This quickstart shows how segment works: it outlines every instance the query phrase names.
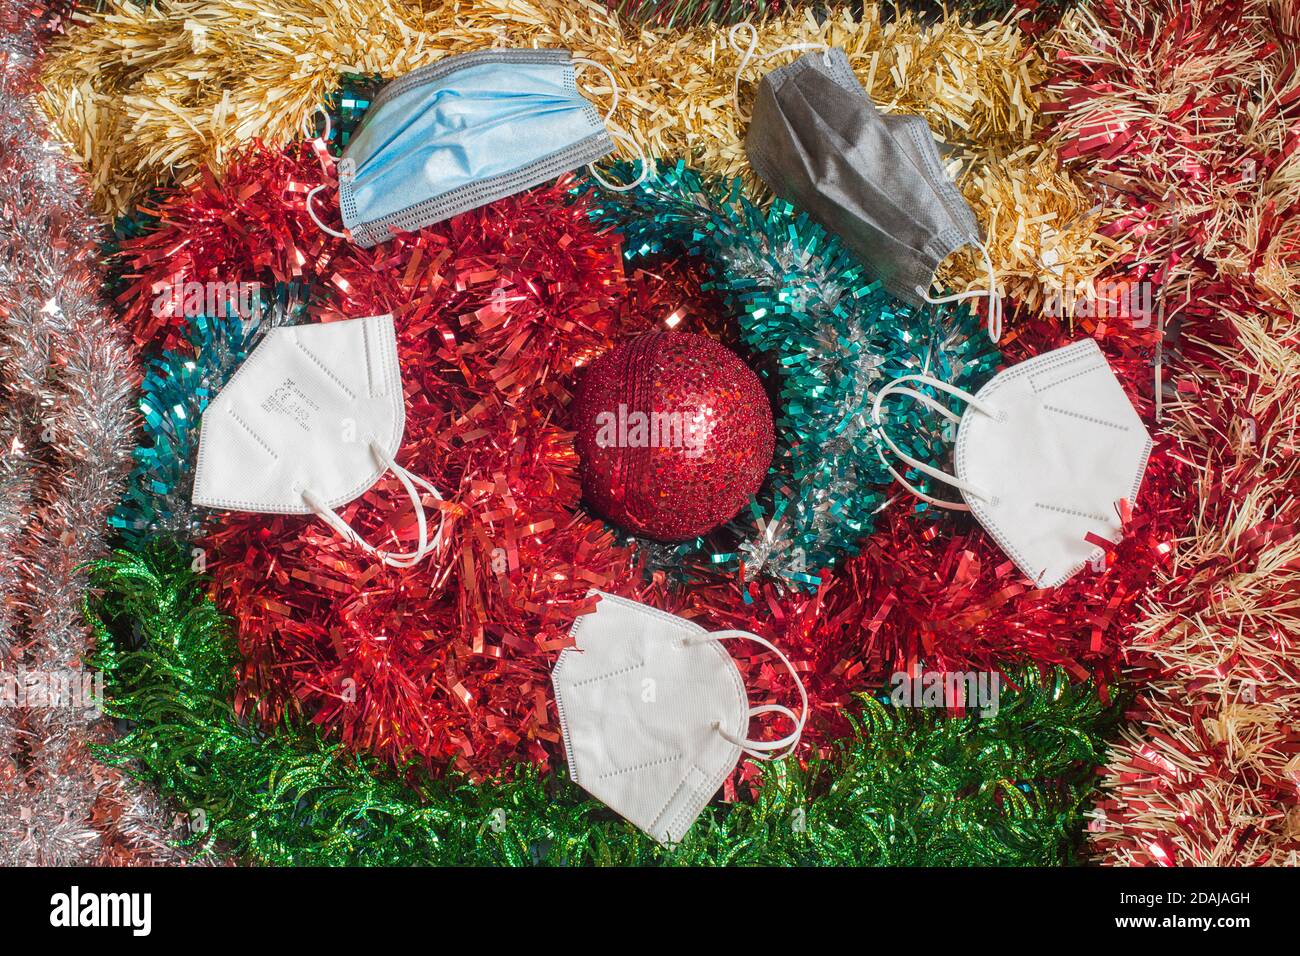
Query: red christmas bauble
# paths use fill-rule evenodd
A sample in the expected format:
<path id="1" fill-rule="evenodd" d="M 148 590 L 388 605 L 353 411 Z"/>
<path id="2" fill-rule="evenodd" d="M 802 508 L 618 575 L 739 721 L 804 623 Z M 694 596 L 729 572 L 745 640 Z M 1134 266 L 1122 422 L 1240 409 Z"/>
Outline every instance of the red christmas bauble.
<path id="1" fill-rule="evenodd" d="M 706 337 L 690 333 L 653 332 L 624 343 L 597 359 L 583 376 L 572 410 L 585 499 L 599 514 L 635 534 L 667 541 L 684 540 L 706 533 L 734 516 L 761 487 L 774 451 L 773 420 L 768 398 L 757 376 L 730 350 Z"/>

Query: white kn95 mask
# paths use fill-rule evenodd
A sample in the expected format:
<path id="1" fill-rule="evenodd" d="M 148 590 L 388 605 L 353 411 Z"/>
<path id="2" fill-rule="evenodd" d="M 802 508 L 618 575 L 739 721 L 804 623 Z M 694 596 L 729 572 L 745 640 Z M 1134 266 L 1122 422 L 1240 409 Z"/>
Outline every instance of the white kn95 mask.
<path id="1" fill-rule="evenodd" d="M 599 598 L 595 612 L 576 619 L 571 632 L 576 644 L 562 651 L 551 674 L 571 778 L 581 787 L 662 844 L 678 843 L 745 754 L 764 761 L 789 755 L 798 744 L 807 715 L 807 693 L 788 659 L 771 642 L 751 633 L 734 630 L 708 632 L 695 623 L 631 600 L 595 591 Z M 779 704 L 750 705 L 739 669 L 720 642 L 732 639 L 750 639 L 774 652 L 794 679 L 801 699 L 800 715 Z M 751 717 L 771 713 L 786 717 L 794 728 L 787 736 L 770 741 L 748 739 Z"/>
<path id="2" fill-rule="evenodd" d="M 964 504 L 938 500 L 918 490 L 886 462 L 893 477 L 916 496 L 941 508 L 970 511 L 1023 573 L 1042 588 L 1060 585 L 1105 551 L 1097 541 L 1118 542 L 1123 534 L 1122 502 L 1135 503 L 1152 446 L 1151 438 L 1096 342 L 1086 339 L 1028 360 L 998 373 L 974 395 L 926 375 L 908 375 L 892 380 L 877 393 L 872 413 L 878 434 L 890 452 L 915 470 L 960 489 Z M 958 425 L 954 454 L 955 476 L 907 455 L 881 425 L 882 403 L 893 395 L 913 399 Z M 916 389 L 925 385 L 966 402 L 964 415 Z"/>
<path id="3" fill-rule="evenodd" d="M 272 328 L 203 413 L 192 502 L 216 509 L 285 514 L 316 514 L 341 535 L 395 568 L 412 567 L 441 545 L 442 527 L 431 541 L 419 487 L 442 500 L 434 486 L 398 465 L 394 458 L 404 436 L 405 412 L 393 319 L 390 314 L 341 321 Z M 418 545 L 413 552 L 389 552 L 365 542 L 335 510 L 364 494 L 390 469 L 410 496 L 417 523 Z"/>

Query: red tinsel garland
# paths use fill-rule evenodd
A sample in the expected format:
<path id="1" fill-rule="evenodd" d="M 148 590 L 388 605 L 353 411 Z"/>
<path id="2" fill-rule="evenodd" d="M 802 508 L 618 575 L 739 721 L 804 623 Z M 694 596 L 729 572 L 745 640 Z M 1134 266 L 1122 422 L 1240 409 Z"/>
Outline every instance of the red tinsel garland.
<path id="1" fill-rule="evenodd" d="M 322 181 L 322 170 L 313 150 L 304 144 L 279 152 L 253 147 L 244 161 L 233 164 L 219 184 L 206 169 L 202 180 L 189 190 L 170 194 L 138 210 L 159 220 L 158 225 L 140 237 L 123 242 L 120 255 L 127 264 L 123 277 L 131 284 L 118 296 L 122 319 L 140 346 L 183 350 L 189 348 L 181 333 L 187 320 L 165 305 L 172 289 L 184 289 L 187 283 L 223 283 L 238 282 L 311 283 L 327 275 L 334 254 L 350 244 L 321 231 L 308 215 L 303 199 L 308 190 Z"/>
<path id="2" fill-rule="evenodd" d="M 347 744 L 375 751 L 396 762 L 415 757 L 441 763 L 454 756 L 474 771 L 491 772 L 519 758 L 545 763 L 557 737 L 549 696 L 549 663 L 592 586 L 611 588 L 631 574 L 631 555 L 600 522 L 578 512 L 577 458 L 563 420 L 574 370 L 611 344 L 625 285 L 618 241 L 589 225 L 582 205 L 569 205 L 564 183 L 523 194 L 370 250 L 347 247 L 332 262 L 328 278 L 336 300 L 312 312 L 322 320 L 392 311 L 397 327 L 408 416 L 400 463 L 435 483 L 447 499 L 449 545 L 438 559 L 408 570 L 384 568 L 315 521 L 232 513 L 208 539 L 219 601 L 238 618 L 250 693 L 265 718 L 289 703 L 339 731 Z M 416 531 L 398 482 L 383 481 L 342 513 L 368 537 L 408 543 Z M 272 184 L 280 171 L 273 160 L 262 167 Z"/>
<path id="3" fill-rule="evenodd" d="M 235 513 L 224 516 L 205 542 L 218 601 L 238 622 L 246 664 L 239 707 L 273 720 L 287 709 L 308 715 L 348 743 L 393 761 L 455 762 L 478 776 L 494 773 L 521 759 L 545 765 L 561 755 L 548 671 L 591 587 L 612 590 L 700 620 L 708 628 L 745 628 L 778 640 L 806 679 L 813 713 L 806 741 L 817 748 L 843 734 L 852 694 L 880 692 L 895 671 L 992 669 L 1027 662 L 1063 665 L 1080 678 L 1114 679 L 1125 632 L 1139 613 L 1138 601 L 1188 522 L 1187 467 L 1168 438 L 1159 440 L 1129 532 L 1103 572 L 1088 571 L 1052 592 L 1032 589 L 982 531 L 964 518 L 922 516 L 900 495 L 865 548 L 813 593 L 789 592 L 696 568 L 690 588 L 672 584 L 663 574 L 645 579 L 632 550 L 579 508 L 580 485 L 565 411 L 580 367 L 621 338 L 652 327 L 688 329 L 727 339 L 732 331 L 715 298 L 701 291 L 702 264 L 682 258 L 625 276 L 617 236 L 597 231 L 562 182 L 507 199 L 369 250 L 323 237 L 302 208 L 305 190 L 321 177 L 310 150 L 302 146 L 282 155 L 252 149 L 221 186 L 208 182 L 159 205 L 163 226 L 131 245 L 140 268 L 128 301 L 139 338 L 167 343 L 182 321 L 143 309 L 155 282 L 270 274 L 313 281 L 311 318 L 322 321 L 391 311 L 396 316 L 408 423 L 398 461 L 444 491 L 450 544 L 440 557 L 408 571 L 387 568 L 343 542 L 315 519 Z M 1118 323 L 1065 331 L 1056 322 L 1022 319 L 1007 355 L 1017 361 L 1088 334 L 1096 335 L 1144 416 L 1151 412 L 1153 329 Z M 396 480 L 384 479 L 342 514 L 369 539 L 409 548 L 416 534 L 408 503 Z M 738 644 L 733 651 L 754 694 L 789 699 L 788 679 L 767 654 Z"/>
<path id="4" fill-rule="evenodd" d="M 1176 543 L 1194 513 L 1196 498 L 1186 454 L 1167 436 L 1158 436 L 1129 529 L 1102 571 L 1087 569 L 1057 589 L 1034 589 L 987 535 L 968 517 L 944 517 L 937 521 L 917 513 L 904 493 L 888 508 L 860 554 L 825 579 L 815 595 L 781 593 L 770 583 L 748 585 L 749 604 L 736 581 L 701 581 L 686 594 L 665 596 L 676 612 L 701 619 L 713 628 L 743 628 L 775 638 L 803 673 L 814 713 L 807 739 L 814 743 L 830 741 L 847 731 L 845 711 L 855 693 L 880 691 L 895 672 L 997 670 L 1015 664 L 1061 665 L 1080 680 L 1095 676 L 1104 684 L 1116 680 L 1132 626 L 1143 615 L 1142 601 L 1171 561 Z M 1122 383 L 1149 422 L 1151 404 L 1150 330 L 1125 326 L 1068 331 L 1049 321 L 1023 321 L 1007 353 L 1015 362 L 1070 342 L 1089 332 L 1097 336 Z M 786 692 L 781 669 L 759 654 L 753 664 L 738 660 L 751 685 L 779 696 Z"/>

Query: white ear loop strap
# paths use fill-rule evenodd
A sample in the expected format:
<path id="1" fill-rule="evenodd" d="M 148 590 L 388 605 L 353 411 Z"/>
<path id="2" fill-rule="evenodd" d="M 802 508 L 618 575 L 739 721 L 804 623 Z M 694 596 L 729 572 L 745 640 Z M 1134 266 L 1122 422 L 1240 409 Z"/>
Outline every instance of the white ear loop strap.
<path id="1" fill-rule="evenodd" d="M 338 231 L 328 226 L 318 217 L 313 204 L 313 198 L 317 193 L 326 188 L 328 184 L 322 184 L 312 188 L 307 194 L 305 202 L 307 212 L 315 224 L 324 232 L 332 236 L 345 239 L 350 238 L 346 232 Z"/>
<path id="2" fill-rule="evenodd" d="M 604 178 L 597 169 L 594 163 L 588 164 L 588 169 L 593 177 L 607 190 L 618 192 L 634 189 L 648 178 L 650 171 L 648 158 L 643 148 L 633 137 L 621 128 L 610 124 L 610 120 L 620 101 L 620 89 L 612 70 L 607 66 L 592 59 L 581 57 L 573 57 L 574 67 L 590 66 L 600 71 L 606 78 L 610 88 L 612 99 L 604 117 L 608 133 L 612 140 L 624 143 L 635 152 L 640 166 L 640 172 L 636 179 L 626 184 L 616 184 Z"/>
<path id="3" fill-rule="evenodd" d="M 611 102 L 603 118 L 606 122 L 610 119 L 616 110 L 620 100 L 620 89 L 612 70 L 604 64 L 592 59 L 584 57 L 573 57 L 572 61 L 576 68 L 586 66 L 597 69 L 605 76 L 611 91 Z"/>
<path id="4" fill-rule="evenodd" d="M 917 286 L 916 291 L 927 302 L 933 304 L 943 304 L 981 297 L 989 298 L 988 333 L 991 341 L 996 344 L 1001 340 L 1003 329 L 1003 315 L 1001 295 L 997 291 L 996 274 L 986 244 L 980 243 L 976 245 L 980 251 L 985 265 L 988 282 L 988 289 L 973 290 L 942 297 L 931 297 L 925 288 Z"/>
<path id="5" fill-rule="evenodd" d="M 382 446 L 372 440 L 370 447 L 375 454 L 400 481 L 408 494 L 416 514 L 419 543 L 417 548 L 410 552 L 390 552 L 378 549 L 364 540 L 345 520 L 309 490 L 302 490 L 303 499 L 314 512 L 342 537 L 356 544 L 390 566 L 400 568 L 412 567 L 441 546 L 446 522 L 445 511 L 433 541 L 429 541 L 425 510 L 419 492 L 415 489 L 417 484 L 432 494 L 439 501 L 443 500 L 441 495 L 429 482 L 399 466 Z"/>
<path id="6" fill-rule="evenodd" d="M 322 184 L 313 188 L 307 193 L 305 201 L 306 210 L 313 221 L 322 231 L 337 238 L 350 238 L 346 232 L 340 232 L 326 225 L 318 216 L 314 208 L 313 199 L 316 194 L 326 188 L 328 184 Z M 314 131 L 311 124 L 311 119 L 316 113 L 320 113 L 324 118 L 325 128 L 321 138 L 323 142 L 328 143 L 332 134 L 332 125 L 328 111 L 321 106 L 317 106 L 309 113 L 304 126 L 307 136 L 312 137 Z M 326 169 L 322 159 L 322 171 L 328 176 L 330 171 Z"/>
<path id="7" fill-rule="evenodd" d="M 881 417 L 881 411 L 884 399 L 895 394 L 909 396 L 936 411 L 952 422 L 959 422 L 962 417 L 943 404 L 903 384 L 907 382 L 916 382 L 961 399 L 980 412 L 994 418 L 1001 417 L 997 409 L 962 389 L 927 375 L 919 374 L 898 377 L 879 390 L 873 403 L 872 420 L 890 451 L 901 460 L 922 473 L 984 500 L 989 500 L 990 495 L 976 485 L 920 461 L 903 452 L 884 428 Z M 877 454 L 892 476 L 913 495 L 933 505 L 950 510 L 969 511 L 970 507 L 963 503 L 933 498 L 912 485 L 888 462 L 877 446 Z"/>
<path id="8" fill-rule="evenodd" d="M 827 51 L 831 48 L 827 44 L 815 42 L 802 42 L 785 45 L 763 54 L 756 54 L 759 37 L 757 28 L 749 21 L 742 21 L 732 26 L 728 34 L 728 43 L 734 51 L 741 54 L 742 58 L 733 76 L 733 107 L 737 116 L 747 122 L 752 114 L 742 114 L 739 99 L 739 84 L 741 77 L 751 60 L 762 61 L 786 52 L 813 50 Z M 742 49 L 737 40 L 737 33 L 745 27 L 750 33 L 750 41 L 747 48 Z"/>
<path id="9" fill-rule="evenodd" d="M 768 704 L 750 707 L 748 711 L 750 718 L 767 713 L 777 713 L 790 719 L 795 729 L 783 738 L 771 741 L 762 741 L 735 737 L 721 727 L 717 728 L 721 735 L 753 758 L 766 761 L 780 759 L 792 754 L 801 737 L 808 713 L 808 702 L 805 687 L 786 655 L 771 642 L 753 633 L 741 630 L 723 630 L 695 635 L 686 639 L 687 645 L 717 640 L 742 639 L 753 641 L 765 647 L 777 655 L 795 682 L 801 699 L 801 715 L 797 716 L 788 708 L 778 704 Z M 784 753 L 776 753 L 784 748 Z"/>
<path id="10" fill-rule="evenodd" d="M 311 120 L 318 113 L 323 117 L 325 125 L 324 130 L 320 137 L 324 142 L 328 143 L 332 135 L 332 122 L 328 111 L 322 106 L 318 105 L 312 109 L 307 116 L 304 125 L 304 132 L 309 139 L 315 139 L 314 129 Z"/>

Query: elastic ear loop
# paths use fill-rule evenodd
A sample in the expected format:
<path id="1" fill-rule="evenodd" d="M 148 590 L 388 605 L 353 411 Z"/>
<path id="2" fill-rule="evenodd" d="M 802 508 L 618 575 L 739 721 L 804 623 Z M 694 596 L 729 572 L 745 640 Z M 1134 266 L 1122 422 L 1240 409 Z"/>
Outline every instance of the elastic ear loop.
<path id="1" fill-rule="evenodd" d="M 745 69 L 751 60 L 756 59 L 762 61 L 786 52 L 816 50 L 828 52 L 830 48 L 826 43 L 804 42 L 788 44 L 763 54 L 756 54 L 759 37 L 757 29 L 751 21 L 746 20 L 733 25 L 728 34 L 728 43 L 732 50 L 742 54 L 742 59 L 735 72 L 733 79 L 733 107 L 737 116 L 746 123 L 753 114 L 742 114 L 739 99 L 739 83 Z M 750 41 L 748 47 L 742 51 L 737 41 L 737 33 L 742 28 L 748 28 L 750 35 Z"/>
<path id="2" fill-rule="evenodd" d="M 903 382 L 918 382 L 963 400 L 982 413 L 997 419 L 1001 415 L 997 409 L 964 390 L 929 376 L 920 374 L 901 376 L 892 380 L 876 394 L 872 409 L 872 421 L 888 447 L 898 458 L 919 471 L 935 479 L 946 483 L 966 493 L 987 501 L 990 497 L 987 492 L 973 484 L 918 460 L 902 451 L 884 428 L 881 417 L 881 410 L 884 399 L 890 395 L 901 394 L 917 400 L 954 423 L 959 423 L 962 417 L 943 404 L 918 391 L 903 386 Z M 882 463 L 901 485 L 915 496 L 937 507 L 957 511 L 971 511 L 967 504 L 934 498 L 915 487 L 891 465 L 877 446 L 877 453 Z"/>
<path id="3" fill-rule="evenodd" d="M 688 644 L 735 639 L 746 639 L 762 645 L 777 655 L 795 682 L 800 695 L 802 716 L 797 716 L 788 708 L 778 704 L 767 704 L 748 708 L 748 715 L 751 719 L 756 716 L 769 713 L 777 713 L 790 719 L 794 725 L 794 731 L 786 736 L 775 741 L 761 741 L 735 737 L 718 725 L 717 730 L 729 742 L 739 747 L 752 758 L 765 761 L 781 759 L 793 753 L 801 737 L 808 713 L 808 702 L 805 687 L 786 655 L 771 642 L 753 633 L 741 630 L 724 630 L 695 635 L 684 640 Z M 784 753 L 775 753 L 783 748 L 787 748 Z"/>
<path id="4" fill-rule="evenodd" d="M 351 238 L 347 231 L 340 232 L 328 226 L 318 217 L 314 207 L 313 200 L 317 193 L 326 188 L 329 184 L 323 183 L 308 191 L 305 201 L 306 209 L 310 217 L 320 230 L 334 237 L 346 239 Z M 325 118 L 325 129 L 321 137 L 327 144 L 332 134 L 332 124 L 328 111 L 318 105 L 308 116 L 308 125 L 311 116 L 318 112 Z M 309 137 L 313 134 L 309 124 L 306 130 Z M 322 171 L 328 175 L 323 161 L 321 161 Z"/>
<path id="5" fill-rule="evenodd" d="M 332 135 L 332 122 L 328 111 L 323 106 L 317 105 L 308 115 L 304 124 L 304 132 L 309 139 L 316 139 L 314 129 L 310 121 L 313 116 L 318 112 L 324 119 L 325 123 L 325 127 L 324 131 L 319 138 L 328 143 Z"/>
<path id="6" fill-rule="evenodd" d="M 347 231 L 338 231 L 328 226 L 317 216 L 313 204 L 313 198 L 317 193 L 326 188 L 328 184 L 322 184 L 312 188 L 307 194 L 305 202 L 307 211 L 310 217 L 320 230 L 334 237 L 346 239 L 351 239 Z"/>
<path id="7" fill-rule="evenodd" d="M 989 297 L 988 333 L 992 342 L 996 344 L 1001 340 L 1003 329 L 1003 314 L 1001 296 L 997 291 L 996 275 L 987 246 L 983 243 L 977 243 L 977 247 L 981 252 L 986 268 L 988 283 L 988 290 L 973 290 L 942 297 L 931 297 L 925 288 L 917 285 L 916 292 L 927 302 L 933 304 L 943 304 L 981 297 Z"/>
<path id="8" fill-rule="evenodd" d="M 590 173 L 605 189 L 616 192 L 628 191 L 637 187 L 648 178 L 650 170 L 648 158 L 643 148 L 634 138 L 620 127 L 610 125 L 610 120 L 620 101 L 620 90 L 612 70 L 604 64 L 585 57 L 573 57 L 574 66 L 591 66 L 603 73 L 609 84 L 612 94 L 612 101 L 603 118 L 609 136 L 614 140 L 626 144 L 636 153 L 640 168 L 640 173 L 635 180 L 627 184 L 618 184 L 610 182 L 601 175 L 593 162 L 587 166 Z"/>
<path id="9" fill-rule="evenodd" d="M 309 490 L 303 490 L 302 495 L 308 506 L 338 534 L 379 558 L 383 563 L 399 568 L 410 568 L 441 547 L 447 514 L 443 513 L 439 529 L 432 542 L 428 542 L 426 515 L 416 484 L 428 491 L 440 502 L 444 499 L 429 482 L 399 466 L 382 446 L 372 440 L 370 447 L 376 455 L 397 477 L 407 492 L 413 506 L 417 521 L 419 544 L 415 551 L 402 553 L 381 550 L 368 543 L 340 516 Z"/>

